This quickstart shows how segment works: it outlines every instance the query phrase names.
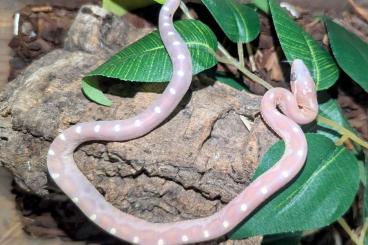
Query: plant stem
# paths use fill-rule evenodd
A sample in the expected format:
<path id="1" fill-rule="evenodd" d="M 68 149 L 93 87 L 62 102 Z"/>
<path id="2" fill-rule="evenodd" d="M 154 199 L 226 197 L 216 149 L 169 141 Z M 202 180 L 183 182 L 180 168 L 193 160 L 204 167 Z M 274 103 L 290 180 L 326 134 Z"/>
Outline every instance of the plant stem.
<path id="1" fill-rule="evenodd" d="M 349 236 L 354 243 L 358 245 L 363 245 L 363 243 L 361 243 L 358 237 L 354 232 L 343 218 L 339 218 L 337 221 L 344 230 Z"/>
<path id="2" fill-rule="evenodd" d="M 0 244 L 4 244 L 2 243 L 7 239 L 16 231 L 20 229 L 21 229 L 22 224 L 20 223 L 22 222 L 17 222 L 13 224 L 12 225 L 6 232 L 5 230 L 5 233 L 1 235 L 0 240 Z"/>
<path id="3" fill-rule="evenodd" d="M 368 227 L 368 220 L 366 219 L 362 229 L 359 237 L 359 242 L 360 240 L 361 244 L 364 244 L 365 235 L 366 235 Z"/>
<path id="4" fill-rule="evenodd" d="M 345 143 L 347 139 L 348 141 L 349 137 L 348 136 L 344 134 L 345 135 L 343 135 L 334 143 L 338 146 L 340 146 L 344 144 L 344 141 Z"/>
<path id="5" fill-rule="evenodd" d="M 252 46 L 250 43 L 246 43 L 246 46 L 248 54 L 251 67 L 251 71 L 254 72 L 257 70 L 256 64 L 255 62 L 254 55 L 253 51 Z"/>
<path id="6" fill-rule="evenodd" d="M 224 55 L 227 60 L 231 62 L 230 64 L 233 65 L 241 72 L 249 78 L 253 80 L 255 82 L 261 85 L 267 89 L 269 89 L 273 88 L 272 86 L 262 79 L 256 75 L 251 72 L 243 66 L 241 66 L 238 60 L 237 60 L 229 54 L 225 48 L 220 44 L 219 44 L 218 48 L 220 52 Z"/>
<path id="7" fill-rule="evenodd" d="M 332 127 L 333 128 L 343 136 L 345 136 L 349 138 L 353 141 L 365 148 L 368 149 L 368 143 L 360 138 L 352 132 L 345 128 L 339 125 L 333 121 L 320 115 L 319 114 L 317 120 L 318 120 L 323 123 Z"/>
<path id="8" fill-rule="evenodd" d="M 245 66 L 244 57 L 243 43 L 239 42 L 237 44 L 238 55 L 240 67 L 241 65 L 242 67 Z"/>
<path id="9" fill-rule="evenodd" d="M 194 19 L 194 17 L 190 14 L 189 10 L 183 1 L 181 1 L 180 4 L 180 8 L 183 12 L 184 14 L 187 18 L 188 19 Z"/>
<path id="10" fill-rule="evenodd" d="M 221 63 L 226 64 L 227 64 L 231 65 L 232 63 L 232 61 L 231 61 L 225 57 L 217 55 L 218 54 L 215 54 L 216 60 Z"/>

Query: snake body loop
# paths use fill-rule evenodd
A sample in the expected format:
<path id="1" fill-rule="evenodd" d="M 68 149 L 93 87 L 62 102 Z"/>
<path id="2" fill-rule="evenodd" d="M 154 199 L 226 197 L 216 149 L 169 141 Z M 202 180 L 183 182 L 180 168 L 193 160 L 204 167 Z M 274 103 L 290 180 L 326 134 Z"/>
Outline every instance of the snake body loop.
<path id="1" fill-rule="evenodd" d="M 159 23 L 160 35 L 172 61 L 173 67 L 172 79 L 163 93 L 157 100 L 144 111 L 134 117 L 124 120 L 89 122 L 77 124 L 61 133 L 52 143 L 48 153 L 47 164 L 50 175 L 54 181 L 92 221 L 104 230 L 121 239 L 134 244 L 155 244 L 159 245 L 196 243 L 217 238 L 227 233 L 236 226 L 269 197 L 284 186 L 296 176 L 305 162 L 307 151 L 307 144 L 303 133 L 297 123 L 307 123 L 315 119 L 318 109 L 314 84 L 303 62 L 299 60 L 294 61 L 292 67 L 292 93 L 284 89 L 278 88 L 269 90 L 262 99 L 261 110 L 263 118 L 272 129 L 286 141 L 286 150 L 279 162 L 271 169 L 259 177 L 223 208 L 218 212 L 208 217 L 204 218 L 168 223 L 151 223 L 123 212 L 108 203 L 80 171 L 74 162 L 73 153 L 81 143 L 94 140 L 107 141 L 127 141 L 147 134 L 165 120 L 177 106 L 189 88 L 192 76 L 192 62 L 188 48 L 173 26 L 172 16 L 180 4 L 180 0 L 167 0 L 160 12 Z M 283 111 L 285 116 L 277 110 L 277 105 Z"/>

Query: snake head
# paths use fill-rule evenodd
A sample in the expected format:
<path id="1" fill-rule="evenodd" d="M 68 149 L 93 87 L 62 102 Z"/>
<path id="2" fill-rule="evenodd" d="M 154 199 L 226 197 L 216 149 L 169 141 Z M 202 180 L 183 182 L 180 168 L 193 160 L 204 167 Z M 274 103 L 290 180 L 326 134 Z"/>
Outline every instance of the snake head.
<path id="1" fill-rule="evenodd" d="M 307 67 L 303 61 L 299 59 L 295 59 L 292 64 L 291 69 L 290 84 L 291 82 L 291 89 L 294 94 L 299 105 L 303 108 L 311 113 L 311 117 L 315 117 L 318 112 L 318 105 L 316 89 L 315 83 Z"/>
<path id="2" fill-rule="evenodd" d="M 291 70 L 291 74 L 290 78 L 291 88 L 297 97 L 300 96 L 307 96 L 313 94 L 317 93 L 316 92 L 315 84 L 309 71 L 307 67 L 301 59 L 295 59 L 292 63 Z"/>

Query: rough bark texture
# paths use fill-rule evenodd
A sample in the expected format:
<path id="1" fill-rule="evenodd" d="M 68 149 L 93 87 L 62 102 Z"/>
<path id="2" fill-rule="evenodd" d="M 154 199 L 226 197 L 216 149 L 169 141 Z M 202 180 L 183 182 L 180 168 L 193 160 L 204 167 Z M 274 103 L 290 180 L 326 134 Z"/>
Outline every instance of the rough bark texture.
<path id="1" fill-rule="evenodd" d="M 121 210 L 153 222 L 166 222 L 207 216 L 217 211 L 248 185 L 260 158 L 266 150 L 276 139 L 258 117 L 260 97 L 246 94 L 210 80 L 202 75 L 193 80 L 192 88 L 175 112 L 165 123 L 144 137 L 126 142 L 99 142 L 83 144 L 75 153 L 76 162 L 81 170 L 99 191 L 105 195 L 106 199 Z M 80 89 L 80 81 L 84 74 L 92 70 L 121 48 L 147 33 L 147 29 L 139 30 L 132 26 L 129 21 L 112 16 L 95 6 L 85 6 L 81 10 L 68 35 L 65 48 L 53 51 L 31 65 L 0 94 L 0 164 L 6 167 L 13 175 L 17 184 L 25 191 L 49 198 L 63 195 L 53 185 L 47 174 L 46 165 L 46 153 L 51 142 L 58 133 L 76 123 L 94 120 L 110 120 L 128 118 L 141 111 L 155 99 L 163 90 L 166 84 L 135 84 L 118 81 L 109 81 L 105 84 L 114 103 L 113 107 L 109 108 L 96 105 L 85 98 Z M 252 120 L 256 119 L 250 133 L 240 119 L 240 114 Z M 239 241 L 234 244 L 259 244 L 259 238 L 249 241 Z"/>

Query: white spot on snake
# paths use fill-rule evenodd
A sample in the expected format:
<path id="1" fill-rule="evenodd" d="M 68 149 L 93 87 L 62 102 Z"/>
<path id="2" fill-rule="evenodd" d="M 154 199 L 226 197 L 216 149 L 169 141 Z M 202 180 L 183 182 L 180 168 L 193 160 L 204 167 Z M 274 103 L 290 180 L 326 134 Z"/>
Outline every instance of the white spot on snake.
<path id="1" fill-rule="evenodd" d="M 101 127 L 100 125 L 96 125 L 94 128 L 94 132 L 98 133 L 100 131 Z"/>
<path id="2" fill-rule="evenodd" d="M 270 99 L 273 99 L 274 97 L 274 93 L 271 92 L 269 96 Z"/>
<path id="3" fill-rule="evenodd" d="M 48 152 L 48 155 L 53 156 L 55 155 L 55 153 L 51 148 Z"/>
<path id="4" fill-rule="evenodd" d="M 285 178 L 289 177 L 289 172 L 287 171 L 283 171 L 282 174 L 283 177 Z"/>
<path id="5" fill-rule="evenodd" d="M 117 132 L 121 131 L 120 130 L 120 125 L 118 124 L 117 123 L 114 127 L 114 131 Z"/>
<path id="6" fill-rule="evenodd" d="M 65 135 L 64 134 L 60 134 L 60 136 L 59 136 L 62 141 L 65 141 L 66 139 Z"/>
<path id="7" fill-rule="evenodd" d="M 165 7 L 164 5 L 163 10 L 168 11 L 170 11 L 170 8 L 166 6 Z"/>
<path id="8" fill-rule="evenodd" d="M 181 77 L 183 77 L 185 73 L 183 72 L 185 71 L 180 70 L 176 72 L 178 73 L 177 74 Z"/>
<path id="9" fill-rule="evenodd" d="M 168 36 L 171 36 L 175 34 L 175 33 L 170 31 L 170 32 L 167 33 Z"/>
<path id="10" fill-rule="evenodd" d="M 60 174 L 58 173 L 54 173 L 50 175 L 52 176 L 51 177 L 54 179 L 58 179 L 60 176 Z"/>
<path id="11" fill-rule="evenodd" d="M 158 106 L 157 105 L 154 109 L 155 112 L 157 113 L 161 113 L 161 108 Z"/>
<path id="12" fill-rule="evenodd" d="M 275 114 L 276 116 L 280 117 L 282 114 L 280 112 L 276 111 Z"/>
<path id="13" fill-rule="evenodd" d="M 134 125 L 137 127 L 140 127 L 142 123 L 141 120 L 138 119 L 134 121 Z"/>
<path id="14" fill-rule="evenodd" d="M 289 102 L 291 100 L 291 96 L 289 95 L 287 95 L 286 98 Z"/>
<path id="15" fill-rule="evenodd" d="M 243 204 L 242 204 L 240 208 L 242 212 L 243 210 L 243 212 L 247 211 L 248 207 L 245 203 Z"/>
<path id="16" fill-rule="evenodd" d="M 184 60 L 185 59 L 185 55 L 181 54 L 180 54 L 176 57 L 180 60 Z"/>
<path id="17" fill-rule="evenodd" d="M 180 42 L 178 41 L 174 41 L 173 44 L 175 46 L 179 46 L 180 44 Z"/>
<path id="18" fill-rule="evenodd" d="M 164 240 L 163 239 L 159 239 L 157 243 L 159 245 L 164 245 Z"/>
<path id="19" fill-rule="evenodd" d="M 138 238 L 140 237 L 136 236 L 133 238 L 133 243 L 138 244 L 140 239 Z"/>
<path id="20" fill-rule="evenodd" d="M 299 128 L 296 126 L 295 126 L 292 128 L 293 132 L 298 133 L 300 132 Z"/>
<path id="21" fill-rule="evenodd" d="M 116 234 L 116 229 L 115 228 L 111 228 L 109 232 L 112 234 Z"/>
<path id="22" fill-rule="evenodd" d="M 170 94 L 175 95 L 176 94 L 176 90 L 174 88 L 170 88 L 169 90 Z"/>
<path id="23" fill-rule="evenodd" d="M 81 132 L 81 128 L 82 130 L 81 126 L 77 126 L 75 130 L 76 133 L 80 134 Z"/>
<path id="24" fill-rule="evenodd" d="M 224 221 L 223 223 L 223 227 L 226 228 L 230 227 L 229 226 L 229 222 L 228 221 Z"/>
<path id="25" fill-rule="evenodd" d="M 285 156 L 289 156 L 292 155 L 293 151 L 292 149 L 288 148 L 285 153 Z"/>
<path id="26" fill-rule="evenodd" d="M 266 194 L 268 193 L 268 189 L 266 187 L 262 187 L 260 191 L 261 191 L 261 193 L 265 195 Z"/>
<path id="27" fill-rule="evenodd" d="M 185 242 L 187 242 L 189 240 L 188 237 L 189 236 L 183 235 L 182 237 L 182 241 Z"/>
<path id="28" fill-rule="evenodd" d="M 297 151 L 297 155 L 301 157 L 302 156 L 304 155 L 304 151 L 301 149 Z"/>
<path id="29" fill-rule="evenodd" d="M 72 197 L 72 201 L 75 203 L 78 203 L 79 202 L 79 198 L 78 197 L 74 197 L 73 199 Z"/>
<path id="30" fill-rule="evenodd" d="M 162 24 L 164 25 L 163 26 L 167 27 L 171 25 L 170 24 L 166 22 Z"/>
<path id="31" fill-rule="evenodd" d="M 97 215 L 96 214 L 92 214 L 89 218 L 91 219 L 89 220 L 95 221 L 97 217 Z"/>
<path id="32" fill-rule="evenodd" d="M 206 229 L 203 233 L 204 237 L 207 238 L 210 236 L 208 229 L 207 231 Z"/>

